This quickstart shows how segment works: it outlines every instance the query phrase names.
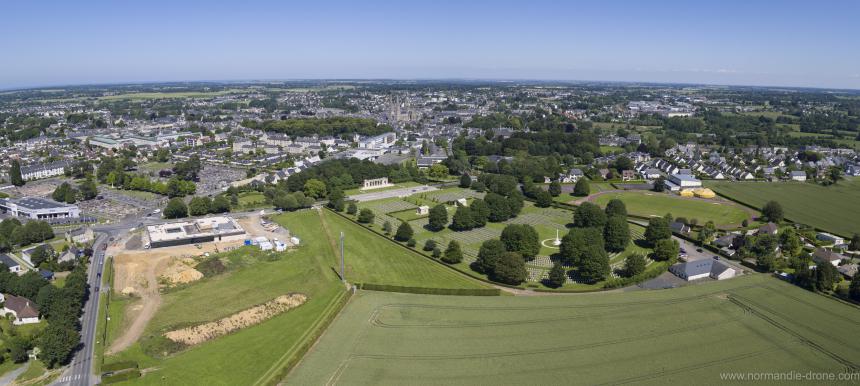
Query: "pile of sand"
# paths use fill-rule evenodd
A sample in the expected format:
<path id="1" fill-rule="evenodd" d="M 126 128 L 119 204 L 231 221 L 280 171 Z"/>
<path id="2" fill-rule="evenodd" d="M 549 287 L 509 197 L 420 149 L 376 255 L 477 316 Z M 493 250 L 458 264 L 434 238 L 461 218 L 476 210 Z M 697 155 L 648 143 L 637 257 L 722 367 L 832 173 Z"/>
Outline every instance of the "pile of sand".
<path id="1" fill-rule="evenodd" d="M 193 282 L 202 278 L 204 275 L 200 272 L 193 268 L 190 268 L 185 270 L 171 274 L 168 278 L 173 284 L 181 284 Z"/>
<path id="2" fill-rule="evenodd" d="M 171 260 L 169 265 L 162 275 L 162 277 L 168 281 L 171 285 L 190 283 L 201 279 L 204 275 L 200 272 L 192 267 L 192 265 L 196 264 L 195 260 L 189 257 L 180 257 Z"/>
<path id="3" fill-rule="evenodd" d="M 196 345 L 240 329 L 258 324 L 281 313 L 297 307 L 306 302 L 307 298 L 305 294 L 292 294 L 280 296 L 268 302 L 239 312 L 216 321 L 168 332 L 163 335 L 170 340 L 188 345 Z"/>

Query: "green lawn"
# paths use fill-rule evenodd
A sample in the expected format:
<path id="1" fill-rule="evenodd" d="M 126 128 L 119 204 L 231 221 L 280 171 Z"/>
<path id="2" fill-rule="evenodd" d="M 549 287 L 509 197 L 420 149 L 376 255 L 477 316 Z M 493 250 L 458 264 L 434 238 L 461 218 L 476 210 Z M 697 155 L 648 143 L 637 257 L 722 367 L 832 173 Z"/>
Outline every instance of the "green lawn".
<path id="1" fill-rule="evenodd" d="M 263 193 L 257 192 L 246 192 L 239 195 L 238 198 L 239 205 L 243 207 L 251 207 L 261 205 L 265 202 L 265 197 Z"/>
<path id="2" fill-rule="evenodd" d="M 857 217 L 860 212 L 860 178 L 849 178 L 833 186 L 826 187 L 812 183 L 790 182 L 727 182 L 709 181 L 706 185 L 721 194 L 756 207 L 760 207 L 770 200 L 775 200 L 781 204 L 788 219 L 848 237 L 860 232 L 860 222 Z"/>
<path id="3" fill-rule="evenodd" d="M 290 229 L 304 241 L 301 247 L 273 261 L 260 261 L 164 294 L 162 304 L 140 341 L 125 351 L 106 359 L 106 363 L 127 360 L 137 361 L 141 368 L 151 368 L 151 372 L 140 378 L 129 382 L 135 384 L 251 384 L 261 379 L 265 373 L 268 377 L 290 358 L 283 355 L 292 352 L 332 304 L 344 294 L 344 288 L 333 271 L 335 256 L 332 246 L 325 237 L 313 237 L 325 234 L 317 211 L 306 210 L 277 216 L 276 221 Z M 214 320 L 290 292 L 302 292 L 310 297 L 304 305 L 274 317 L 256 326 L 238 331 L 164 358 L 156 358 L 147 354 L 159 345 L 161 333 L 168 329 Z"/>
<path id="4" fill-rule="evenodd" d="M 627 192 L 610 193 L 601 195 L 595 198 L 593 202 L 603 207 L 611 200 L 615 198 L 621 199 L 625 204 L 629 214 L 646 217 L 663 216 L 669 212 L 675 217 L 684 217 L 688 219 L 697 219 L 699 224 L 703 224 L 708 221 L 713 221 L 717 226 L 730 227 L 739 226 L 743 220 L 752 217 L 745 209 L 736 204 L 725 201 L 715 201 L 696 199 L 688 199 L 666 193 L 658 193 L 639 191 L 625 191 Z"/>
<path id="5" fill-rule="evenodd" d="M 286 378 L 287 385 L 309 385 L 538 384 L 576 383 L 581 384 L 719 384 L 721 372 L 844 372 L 847 362 L 857 367 L 860 360 L 860 340 L 844 338 L 860 334 L 860 313 L 858 309 L 762 275 L 753 275 L 664 291 L 642 291 L 571 296 L 523 297 L 453 297 L 360 291 L 300 365 Z"/>
<path id="6" fill-rule="evenodd" d="M 391 186 L 382 188 L 365 190 L 358 188 L 349 189 L 343 192 L 347 196 L 348 196 L 366 193 L 375 192 L 413 187 L 423 185 L 416 182 L 410 181 L 398 183 Z"/>
<path id="7" fill-rule="evenodd" d="M 326 226 L 327 237 L 335 241 L 343 231 L 345 239 L 345 260 L 347 281 L 355 282 L 423 287 L 450 288 L 486 288 L 483 284 L 457 273 L 421 256 L 392 244 L 392 242 L 338 215 L 328 211 L 322 211 Z"/>

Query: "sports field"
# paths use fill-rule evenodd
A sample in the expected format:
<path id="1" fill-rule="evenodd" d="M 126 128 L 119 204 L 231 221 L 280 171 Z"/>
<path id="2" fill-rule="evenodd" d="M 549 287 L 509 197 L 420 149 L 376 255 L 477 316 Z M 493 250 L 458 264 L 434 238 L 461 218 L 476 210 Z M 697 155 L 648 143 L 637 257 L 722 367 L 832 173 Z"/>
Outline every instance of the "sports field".
<path id="1" fill-rule="evenodd" d="M 703 224 L 708 221 L 713 221 L 718 226 L 740 226 L 742 221 L 752 217 L 746 209 L 734 203 L 727 201 L 707 200 L 682 198 L 678 196 L 665 193 L 658 193 L 642 191 L 626 191 L 624 192 L 612 192 L 599 195 L 593 198 L 593 202 L 603 207 L 611 200 L 615 198 L 621 199 L 625 204 L 629 214 L 646 217 L 663 216 L 669 212 L 675 217 L 684 217 L 688 219 L 697 219 L 699 224 Z"/>
<path id="2" fill-rule="evenodd" d="M 770 200 L 779 202 L 783 208 L 786 218 L 796 222 L 802 223 L 848 237 L 860 232 L 860 222 L 857 217 L 860 212 L 860 178 L 849 178 L 834 185 L 827 187 L 811 183 L 791 182 L 725 182 L 709 181 L 706 185 L 721 194 L 749 205 L 760 207 Z"/>
<path id="3" fill-rule="evenodd" d="M 759 274 L 671 290 L 542 297 L 452 297 L 363 291 L 356 295 L 315 347 L 285 380 L 289 385 L 560 384 L 714 384 L 722 382 L 721 372 L 842 372 L 860 367 L 860 339 L 845 339 L 860 334 L 860 310 Z"/>

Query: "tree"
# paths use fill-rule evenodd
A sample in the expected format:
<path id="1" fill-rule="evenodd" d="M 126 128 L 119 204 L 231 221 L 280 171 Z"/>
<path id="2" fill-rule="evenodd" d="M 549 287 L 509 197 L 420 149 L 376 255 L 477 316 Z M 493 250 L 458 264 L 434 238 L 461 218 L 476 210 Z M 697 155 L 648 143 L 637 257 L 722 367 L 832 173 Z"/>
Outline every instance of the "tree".
<path id="1" fill-rule="evenodd" d="M 559 263 L 555 263 L 553 267 L 550 271 L 546 282 L 547 286 L 551 288 L 558 288 L 565 284 L 566 278 L 566 271 L 563 266 Z"/>
<path id="2" fill-rule="evenodd" d="M 603 229 L 599 228 L 572 228 L 569 233 L 562 238 L 560 249 L 560 255 L 569 263 L 578 266 L 583 259 L 586 251 L 589 246 L 598 246 L 604 250 Z"/>
<path id="3" fill-rule="evenodd" d="M 56 188 L 52 194 L 52 199 L 59 202 L 65 202 L 71 204 L 75 203 L 75 194 L 72 192 L 74 191 L 68 182 L 64 182 Z"/>
<path id="4" fill-rule="evenodd" d="M 72 328 L 62 326 L 58 326 L 53 323 L 48 323 L 48 326 L 39 339 L 39 347 L 41 351 L 38 358 L 50 368 L 67 363 L 73 350 L 77 345 L 80 340 L 80 334 Z"/>
<path id="5" fill-rule="evenodd" d="M 584 251 L 582 260 L 579 265 L 578 274 L 586 283 L 592 284 L 605 279 L 610 274 L 610 268 L 608 255 L 604 249 L 596 245 L 589 245 Z"/>
<path id="6" fill-rule="evenodd" d="M 598 227 L 602 228 L 606 222 L 606 215 L 597 205 L 589 202 L 584 202 L 577 207 L 574 213 L 573 226 L 579 228 Z"/>
<path id="7" fill-rule="evenodd" d="M 188 216 L 188 209 L 186 205 L 182 199 L 177 197 L 169 200 L 163 212 L 165 218 L 170 219 L 182 218 Z"/>
<path id="8" fill-rule="evenodd" d="M 463 258 L 461 248 L 458 242 L 454 240 L 451 240 L 448 245 L 446 249 L 442 258 L 442 261 L 449 264 L 456 264 L 461 262 Z"/>
<path id="9" fill-rule="evenodd" d="M 699 232 L 697 240 L 702 245 L 709 243 L 713 238 L 716 232 L 716 228 L 713 221 L 709 221 L 705 223 L 705 224 Z"/>
<path id="10" fill-rule="evenodd" d="M 860 234 L 856 233 L 855 233 L 852 238 L 849 244 L 849 249 L 855 251 L 856 251 L 860 250 Z"/>
<path id="11" fill-rule="evenodd" d="M 538 253 L 540 249 L 540 242 L 538 233 L 531 225 L 525 224 L 509 224 L 503 229 L 500 239 L 504 244 L 507 251 L 512 252 L 516 252 L 521 255 L 524 259 L 533 259 Z"/>
<path id="12" fill-rule="evenodd" d="M 668 223 L 665 218 L 654 217 L 649 219 L 649 223 L 646 229 L 644 236 L 647 243 L 654 247 L 659 240 L 671 238 L 671 230 Z"/>
<path id="13" fill-rule="evenodd" d="M 331 192 L 329 196 L 329 201 L 328 206 L 337 212 L 343 212 L 345 208 L 345 199 L 343 191 L 338 188 L 334 188 Z"/>
<path id="14" fill-rule="evenodd" d="M 391 233 L 392 229 L 392 225 L 389 221 L 385 221 L 382 228 L 385 234 L 388 235 Z"/>
<path id="15" fill-rule="evenodd" d="M 437 247 L 437 243 L 435 240 L 431 239 L 427 239 L 422 249 L 425 251 L 431 251 Z"/>
<path id="16" fill-rule="evenodd" d="M 190 202 L 188 206 L 188 211 L 191 216 L 200 216 L 208 214 L 211 210 L 212 202 L 210 198 L 206 197 L 193 197 Z"/>
<path id="17" fill-rule="evenodd" d="M 788 256 L 796 256 L 802 251 L 803 243 L 796 231 L 792 228 L 786 228 L 780 233 L 779 237 L 779 241 L 780 247 L 783 253 Z"/>
<path id="18" fill-rule="evenodd" d="M 654 247 L 653 258 L 658 261 L 667 261 L 671 263 L 675 262 L 678 256 L 680 251 L 680 247 L 678 241 L 674 240 L 670 238 L 665 238 L 657 241 Z"/>
<path id="19" fill-rule="evenodd" d="M 324 182 L 318 179 L 312 178 L 305 182 L 303 191 L 305 196 L 314 198 L 315 199 L 319 199 L 324 198 L 327 194 L 326 190 L 326 186 Z"/>
<path id="20" fill-rule="evenodd" d="M 841 279 L 839 271 L 831 264 L 827 263 L 817 264 L 814 270 L 814 289 L 820 291 L 828 292 L 833 290 L 833 288 Z"/>
<path id="21" fill-rule="evenodd" d="M 611 252 L 620 252 L 625 250 L 630 240 L 630 234 L 628 225 L 625 218 L 620 216 L 613 216 L 608 219 L 604 229 L 604 234 L 605 248 Z"/>
<path id="22" fill-rule="evenodd" d="M 640 274 L 644 272 L 647 264 L 645 257 L 641 254 L 635 253 L 626 257 L 623 269 L 624 277 L 633 277 Z"/>
<path id="23" fill-rule="evenodd" d="M 539 188 L 535 194 L 536 206 L 544 208 L 551 206 L 553 201 L 552 195 L 548 192 Z"/>
<path id="24" fill-rule="evenodd" d="M 78 186 L 78 190 L 80 193 L 81 197 L 84 201 L 93 199 L 97 197 L 98 193 L 98 189 L 96 184 L 92 177 L 88 177 L 86 180 L 81 182 Z"/>
<path id="25" fill-rule="evenodd" d="M 490 222 L 500 222 L 508 220 L 511 216 L 511 209 L 505 197 L 496 193 L 490 192 L 485 196 L 484 200 L 491 211 L 488 218 Z"/>
<path id="26" fill-rule="evenodd" d="M 433 164 L 429 169 L 428 175 L 432 178 L 437 179 L 443 179 L 449 175 L 449 170 L 447 166 L 442 163 Z"/>
<path id="27" fill-rule="evenodd" d="M 231 205 L 228 199 L 223 195 L 218 195 L 213 201 L 212 199 L 211 210 L 212 213 L 222 213 L 229 212 L 231 208 Z"/>
<path id="28" fill-rule="evenodd" d="M 605 209 L 605 213 L 607 217 L 620 216 L 627 218 L 627 211 L 624 202 L 619 199 L 611 199 L 607 204 Z"/>
<path id="29" fill-rule="evenodd" d="M 440 248 L 438 246 L 434 248 L 432 252 L 432 257 L 436 259 L 438 259 L 442 256 L 442 252 Z"/>
<path id="30" fill-rule="evenodd" d="M 524 206 L 524 198 L 522 194 L 518 191 L 513 191 L 506 199 L 509 209 L 509 213 L 511 218 L 516 217 L 521 211 Z"/>
<path id="31" fill-rule="evenodd" d="M 492 280 L 506 284 L 513 285 L 518 285 L 526 280 L 528 274 L 525 267 L 525 261 L 521 255 L 515 252 L 506 252 L 501 255 L 497 261 L 491 278 Z"/>
<path id="32" fill-rule="evenodd" d="M 473 227 L 477 228 L 485 226 L 489 218 L 490 213 L 490 209 L 484 200 L 480 199 L 474 199 L 469 208 L 471 209 L 471 215 L 473 223 Z"/>
<path id="33" fill-rule="evenodd" d="M 358 209 L 356 204 L 354 201 L 350 201 L 347 207 L 347 213 L 351 215 L 355 215 L 357 213 Z"/>
<path id="34" fill-rule="evenodd" d="M 759 268 L 766 272 L 772 272 L 778 268 L 777 259 L 773 253 L 766 253 L 756 257 L 756 263 Z"/>
<path id="35" fill-rule="evenodd" d="M 414 233 L 412 228 L 409 223 L 404 221 L 399 226 L 394 236 L 395 240 L 403 242 L 412 239 Z"/>
<path id="36" fill-rule="evenodd" d="M 375 217 L 375 215 L 371 209 L 367 208 L 363 208 L 360 212 L 358 218 L 358 222 L 368 224 L 373 222 Z"/>
<path id="37" fill-rule="evenodd" d="M 768 201 L 762 209 L 762 214 L 763 218 L 770 222 L 777 223 L 781 222 L 784 216 L 783 210 L 780 204 L 776 201 Z"/>
<path id="38" fill-rule="evenodd" d="M 562 191 L 561 183 L 558 181 L 552 181 L 549 186 L 548 191 L 549 192 L 551 196 L 556 197 L 560 195 Z"/>
<path id="39" fill-rule="evenodd" d="M 849 288 L 849 295 L 852 299 L 856 301 L 860 301 L 860 275 L 856 274 L 851 281 Z"/>
<path id="40" fill-rule="evenodd" d="M 18 160 L 12 160 L 10 171 L 9 170 L 10 182 L 15 186 L 24 186 L 25 182 L 22 177 L 20 163 Z"/>
<path id="41" fill-rule="evenodd" d="M 480 248 L 476 261 L 472 264 L 472 268 L 481 273 L 492 275 L 498 260 L 506 251 L 505 246 L 506 245 L 499 240 L 491 239 L 483 242 Z"/>
<path id="42" fill-rule="evenodd" d="M 448 215 L 446 206 L 443 204 L 439 204 L 429 209 L 428 228 L 432 231 L 439 231 L 445 228 L 448 222 Z"/>
<path id="43" fill-rule="evenodd" d="M 459 231 L 469 230 L 474 228 L 474 222 L 472 218 L 472 210 L 468 207 L 458 206 L 456 211 L 452 219 L 451 228 L 452 230 Z"/>
<path id="44" fill-rule="evenodd" d="M 665 178 L 661 176 L 654 181 L 653 186 L 653 191 L 658 192 L 664 192 L 666 189 L 666 183 Z"/>
<path id="45" fill-rule="evenodd" d="M 472 179 L 471 178 L 468 174 L 464 173 L 465 174 L 462 174 L 460 178 L 459 187 L 464 188 L 470 188 L 472 183 Z"/>
<path id="46" fill-rule="evenodd" d="M 584 197 L 590 195 L 590 187 L 588 181 L 584 178 L 580 178 L 576 183 L 573 190 L 573 195 L 575 196 Z"/>
<path id="47" fill-rule="evenodd" d="M 45 262 L 48 261 L 52 254 L 50 251 L 53 248 L 48 244 L 41 246 L 36 248 L 31 255 L 31 261 L 33 265 L 38 268 Z"/>

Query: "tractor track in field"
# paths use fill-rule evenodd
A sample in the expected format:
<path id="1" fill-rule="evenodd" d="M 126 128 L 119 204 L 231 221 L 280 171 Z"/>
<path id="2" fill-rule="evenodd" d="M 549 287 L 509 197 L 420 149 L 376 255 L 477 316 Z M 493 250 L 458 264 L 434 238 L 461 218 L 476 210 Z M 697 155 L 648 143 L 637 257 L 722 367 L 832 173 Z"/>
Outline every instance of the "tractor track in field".
<path id="1" fill-rule="evenodd" d="M 856 372 L 860 370 L 860 366 L 849 360 L 833 352 L 809 339 L 761 311 L 762 310 L 775 315 L 786 320 L 790 320 L 783 315 L 769 308 L 741 296 L 731 295 L 729 300 L 760 319 L 793 337 L 808 347 L 821 353 L 827 356 L 851 370 Z M 818 335 L 822 336 L 821 332 L 808 326 L 803 326 L 808 328 Z"/>
<path id="2" fill-rule="evenodd" d="M 390 303 L 379 306 L 380 309 L 391 308 L 418 308 L 448 310 L 473 310 L 477 311 L 498 310 L 523 311 L 534 310 L 557 309 L 574 309 L 604 307 L 616 307 L 655 304 L 672 304 L 686 301 L 697 298 L 705 298 L 738 290 L 752 288 L 759 288 L 755 285 L 746 285 L 733 288 L 729 291 L 723 290 L 717 290 L 698 295 L 686 297 L 681 297 L 663 300 L 651 300 L 620 302 L 611 303 L 579 304 L 544 306 L 459 306 L 437 305 L 410 303 Z M 572 293 L 572 295 L 586 295 L 588 294 Z"/>
<path id="3" fill-rule="evenodd" d="M 738 322 L 743 318 L 742 314 L 734 317 L 671 329 L 657 331 L 632 337 L 628 337 L 575 345 L 559 346 L 539 349 L 508 351 L 468 354 L 410 355 L 368 354 L 351 354 L 349 359 L 413 360 L 440 360 L 498 358 L 576 351 L 645 340 L 670 336 L 698 330 L 705 328 Z"/>
<path id="4" fill-rule="evenodd" d="M 451 324 L 397 324 L 387 323 L 382 321 L 378 312 L 374 312 L 372 316 L 371 324 L 376 327 L 387 328 L 419 328 L 423 329 L 448 328 L 461 328 L 484 327 L 507 326 L 547 323 L 565 321 L 630 314 L 642 311 L 646 307 L 633 307 L 620 310 L 614 310 L 597 313 L 585 314 L 547 318 L 532 319 L 513 321 L 470 322 Z M 696 297 L 692 298 L 684 299 L 684 302 L 691 302 L 703 300 L 707 297 Z M 669 303 L 657 304 L 668 306 L 680 303 L 682 302 Z M 648 304 L 642 304 L 644 306 Z"/>

